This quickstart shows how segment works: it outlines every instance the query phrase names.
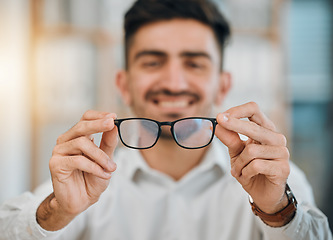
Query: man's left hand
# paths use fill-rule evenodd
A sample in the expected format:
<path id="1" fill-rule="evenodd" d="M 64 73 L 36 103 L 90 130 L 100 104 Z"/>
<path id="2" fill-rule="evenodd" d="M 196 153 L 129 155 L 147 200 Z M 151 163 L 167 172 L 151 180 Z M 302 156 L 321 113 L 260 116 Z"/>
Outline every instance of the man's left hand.
<path id="1" fill-rule="evenodd" d="M 275 126 L 260 110 L 256 103 L 251 102 L 243 105 L 232 108 L 223 113 L 218 114 L 217 119 L 218 124 L 216 130 L 216 136 L 228 147 L 231 164 L 231 174 L 235 177 L 245 190 L 250 195 L 257 206 L 263 211 L 268 214 L 272 214 L 278 212 L 288 204 L 288 200 L 285 193 L 286 182 L 290 172 L 289 159 L 289 152 L 286 146 L 286 139 L 284 135 L 276 132 Z M 247 136 L 248 140 L 244 141 L 240 138 L 239 134 Z M 244 118 L 250 121 L 242 120 Z"/>

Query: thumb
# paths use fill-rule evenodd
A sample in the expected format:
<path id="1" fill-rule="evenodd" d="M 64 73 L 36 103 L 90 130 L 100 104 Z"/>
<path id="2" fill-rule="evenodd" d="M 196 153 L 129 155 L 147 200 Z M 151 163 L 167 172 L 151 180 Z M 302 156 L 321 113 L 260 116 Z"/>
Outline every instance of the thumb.
<path id="1" fill-rule="evenodd" d="M 225 114 L 219 113 L 216 119 L 218 123 L 216 127 L 215 134 L 218 139 L 225 145 L 228 147 L 230 157 L 232 158 L 238 155 L 242 152 L 245 147 L 245 143 L 241 140 L 238 134 L 239 133 L 234 132 L 223 127 L 224 123 L 229 120 L 228 119 L 228 114 Z"/>
<path id="2" fill-rule="evenodd" d="M 104 151 L 109 157 L 112 157 L 113 154 L 118 142 L 117 133 L 117 128 L 115 125 L 114 128 L 111 130 L 103 133 L 100 145 L 100 149 Z"/>

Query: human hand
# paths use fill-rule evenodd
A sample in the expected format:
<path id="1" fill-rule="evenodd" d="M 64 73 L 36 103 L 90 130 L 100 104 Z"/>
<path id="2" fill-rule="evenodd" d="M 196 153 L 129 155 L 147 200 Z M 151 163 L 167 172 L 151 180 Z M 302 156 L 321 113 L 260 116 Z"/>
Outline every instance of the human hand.
<path id="1" fill-rule="evenodd" d="M 53 196 L 49 201 L 49 206 L 42 207 L 40 211 L 37 211 L 37 220 L 47 220 L 45 211 L 58 211 L 53 215 L 58 216 L 62 215 L 62 219 L 71 219 L 88 208 L 98 200 L 103 191 L 107 188 L 112 172 L 116 170 L 116 165 L 113 161 L 113 153 L 117 144 L 117 132 L 113 121 L 117 115 L 104 112 L 90 111 L 86 112 L 78 123 L 57 139 L 57 143 L 53 150 L 52 156 L 49 163 L 54 192 Z M 91 139 L 91 134 L 103 132 L 100 147 L 96 146 Z M 64 226 L 69 222 L 64 220 L 64 223 L 55 223 L 59 226 L 53 226 L 45 223 L 43 227 L 46 229 L 56 230 Z M 54 217 L 49 221 L 53 223 L 61 217 Z"/>
<path id="2" fill-rule="evenodd" d="M 248 194 L 250 194 L 257 206 L 266 213 L 270 214 L 275 213 L 284 208 L 289 203 L 285 194 L 285 188 L 287 179 L 290 172 L 289 159 L 289 152 L 286 146 L 286 139 L 284 135 L 277 133 L 274 125 L 260 110 L 256 103 L 251 102 L 243 105 L 232 108 L 223 113 L 218 114 L 217 119 L 218 123 L 215 134 L 228 148 L 231 162 L 231 173 L 239 182 Z M 240 140 L 238 133 L 242 134 L 248 137 L 247 141 Z M 240 120 L 247 117 L 249 121 Z"/>

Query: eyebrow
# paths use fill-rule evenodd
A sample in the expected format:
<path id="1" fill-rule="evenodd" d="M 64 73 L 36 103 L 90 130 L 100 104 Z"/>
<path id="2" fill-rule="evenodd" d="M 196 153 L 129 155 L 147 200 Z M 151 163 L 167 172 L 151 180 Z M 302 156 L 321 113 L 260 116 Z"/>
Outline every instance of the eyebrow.
<path id="1" fill-rule="evenodd" d="M 193 52 L 191 51 L 187 51 L 183 52 L 179 55 L 183 57 L 188 57 L 192 58 L 197 57 L 202 57 L 206 58 L 210 60 L 212 60 L 211 56 L 208 53 L 199 51 L 198 52 L 194 51 Z"/>
<path id="2" fill-rule="evenodd" d="M 144 50 L 139 52 L 135 55 L 134 60 L 136 60 L 144 56 L 152 56 L 161 57 L 165 57 L 168 55 L 165 52 L 157 50 Z M 197 57 L 202 57 L 212 60 L 211 56 L 207 53 L 202 51 L 185 51 L 179 54 L 182 57 L 188 57 L 192 58 Z"/>
<path id="3" fill-rule="evenodd" d="M 134 60 L 140 59 L 138 58 L 145 56 L 150 56 L 165 57 L 168 55 L 164 52 L 156 50 L 144 50 L 139 52 L 135 55 Z"/>

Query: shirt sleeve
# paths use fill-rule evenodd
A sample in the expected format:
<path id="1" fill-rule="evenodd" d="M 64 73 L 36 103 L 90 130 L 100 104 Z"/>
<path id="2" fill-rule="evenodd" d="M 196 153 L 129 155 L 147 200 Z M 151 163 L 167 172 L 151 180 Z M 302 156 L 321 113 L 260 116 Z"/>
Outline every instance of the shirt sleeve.
<path id="1" fill-rule="evenodd" d="M 267 225 L 257 217 L 259 223 L 264 235 L 264 239 L 275 240 L 282 240 L 286 239 L 291 240 L 332 240 L 332 234 L 329 227 L 327 217 L 318 209 L 312 206 L 305 204 L 301 204 L 303 205 L 299 206 L 293 219 L 290 223 L 285 226 L 281 227 L 271 227 Z"/>
<path id="2" fill-rule="evenodd" d="M 332 240 L 332 234 L 328 223 L 328 219 L 315 205 L 312 189 L 303 172 L 295 165 L 291 162 L 291 173 L 288 182 L 298 202 L 296 213 L 291 222 L 282 227 L 271 227 L 267 225 L 258 217 L 256 217 L 259 225 L 263 232 L 264 239 L 275 240 L 323 240 Z"/>
<path id="3" fill-rule="evenodd" d="M 9 200 L 5 202 L 0 207 L 0 240 L 23 239 L 27 240 L 38 239 L 55 239 L 61 234 L 64 229 L 55 232 L 47 231 L 40 227 L 36 220 L 36 213 L 37 209 L 40 204 L 50 193 L 50 188 L 46 183 L 43 187 L 38 189 L 38 194 L 34 194 L 30 192 L 27 192 L 16 198 Z"/>

